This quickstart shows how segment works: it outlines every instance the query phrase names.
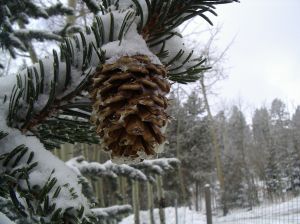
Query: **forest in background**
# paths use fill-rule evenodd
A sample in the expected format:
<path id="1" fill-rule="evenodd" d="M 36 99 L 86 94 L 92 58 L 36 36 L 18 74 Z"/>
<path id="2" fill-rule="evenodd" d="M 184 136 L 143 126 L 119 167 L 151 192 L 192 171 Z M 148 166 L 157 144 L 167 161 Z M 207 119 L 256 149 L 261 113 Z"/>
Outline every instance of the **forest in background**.
<path id="1" fill-rule="evenodd" d="M 290 114 L 285 104 L 281 99 L 274 99 L 269 107 L 263 107 L 255 109 L 250 123 L 247 123 L 243 111 L 235 105 L 225 111 L 220 111 L 214 116 L 212 121 L 208 118 L 203 100 L 194 90 L 187 98 L 186 102 L 181 102 L 179 97 L 173 91 L 172 100 L 171 115 L 174 119 L 167 129 L 169 143 L 166 147 L 165 156 L 176 156 L 182 163 L 176 183 L 171 175 L 167 185 L 183 199 L 188 196 L 197 209 L 200 198 L 200 191 L 206 183 L 210 184 L 217 193 L 218 206 L 221 208 L 225 205 L 228 209 L 241 207 L 250 208 L 266 200 L 283 200 L 287 194 L 298 195 L 300 188 L 300 155 L 299 151 L 300 143 L 300 106 Z M 220 187 L 216 170 L 216 160 L 210 127 L 212 125 L 216 126 L 217 138 L 221 153 L 221 162 L 224 179 L 224 197 L 221 201 Z"/>

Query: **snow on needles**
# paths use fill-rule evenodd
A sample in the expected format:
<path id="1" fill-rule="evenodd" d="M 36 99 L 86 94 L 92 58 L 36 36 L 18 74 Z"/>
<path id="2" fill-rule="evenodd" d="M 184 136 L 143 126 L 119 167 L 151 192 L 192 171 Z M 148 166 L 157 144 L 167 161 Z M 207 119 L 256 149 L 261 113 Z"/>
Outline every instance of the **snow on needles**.
<path id="1" fill-rule="evenodd" d="M 101 164 L 97 162 L 89 162 L 85 160 L 84 161 L 84 157 L 81 156 L 73 158 L 65 163 L 79 174 L 91 176 L 96 176 L 100 177 L 107 176 L 114 178 L 115 178 L 120 175 L 121 176 L 126 176 L 132 179 L 143 181 L 144 181 L 148 180 L 144 173 L 139 170 L 129 166 L 129 165 L 124 164 L 120 165 L 112 163 L 110 160 L 105 162 L 104 164 Z"/>
<path id="2" fill-rule="evenodd" d="M 6 122 L 7 112 L 8 114 L 9 99 L 3 104 L 4 98 L 9 98 L 11 87 L 13 86 L 15 77 L 8 76 L 0 78 L 0 130 L 9 134 L 7 136 L 0 140 L 0 154 L 8 153 L 18 146 L 22 144 L 29 148 L 29 152 L 34 152 L 33 162 L 38 161 L 38 165 L 32 169 L 29 175 L 29 179 L 31 186 L 37 185 L 43 187 L 51 175 L 52 171 L 56 171 L 51 176 L 56 178 L 57 182 L 50 192 L 50 195 L 53 195 L 57 187 L 67 184 L 64 188 L 63 186 L 58 198 L 51 198 L 51 203 L 56 203 L 56 207 L 64 210 L 69 207 L 73 207 L 78 209 L 82 206 L 84 206 L 86 212 L 89 208 L 87 200 L 82 194 L 81 185 L 78 184 L 78 179 L 76 174 L 60 160 L 54 156 L 51 152 L 47 151 L 39 140 L 33 136 L 27 136 L 23 134 L 17 129 L 11 128 L 7 126 Z M 78 197 L 76 199 L 72 198 L 70 189 L 73 188 Z M 0 165 L 0 172 L 2 173 L 6 171 L 6 167 Z M 26 161 L 23 157 L 18 164 L 26 165 Z M 22 187 L 26 188 L 25 183 Z M 17 170 L 18 167 L 12 168 Z M 8 164 L 12 163 L 12 161 Z"/>
<path id="3" fill-rule="evenodd" d="M 109 59 L 105 62 L 110 64 L 114 62 L 123 56 L 144 55 L 148 56 L 154 64 L 161 64 L 160 60 L 150 50 L 142 36 L 138 34 L 137 29 L 137 23 L 136 19 L 128 28 L 128 30 L 122 40 L 122 41 L 118 40 L 118 35 L 119 35 L 122 24 L 127 13 L 134 12 L 131 8 L 123 12 L 115 11 L 112 12 L 115 21 L 113 29 L 114 29 L 114 35 L 113 39 L 116 41 L 109 42 L 106 36 L 105 39 L 107 43 L 101 47 L 103 51 L 104 49 L 105 53 L 107 59 Z M 109 30 L 111 23 L 110 19 L 110 15 L 106 14 L 101 16 L 104 26 L 108 30 Z"/>
<path id="4" fill-rule="evenodd" d="M 11 221 L 11 220 L 6 217 L 8 216 L 4 216 L 6 215 L 0 212 L 0 223 L 3 224 L 15 224 L 15 223 Z"/>
<path id="5" fill-rule="evenodd" d="M 106 63 L 111 64 L 118 60 L 120 57 L 125 56 L 144 55 L 148 56 L 151 61 L 155 64 L 161 65 L 161 63 L 159 59 L 150 51 L 144 39 L 136 32 L 129 32 L 123 39 L 120 46 L 120 41 L 109 42 L 101 48 L 106 52 L 106 57 L 109 58 L 106 62 Z M 136 27 L 136 25 L 132 25 L 132 27 Z"/>

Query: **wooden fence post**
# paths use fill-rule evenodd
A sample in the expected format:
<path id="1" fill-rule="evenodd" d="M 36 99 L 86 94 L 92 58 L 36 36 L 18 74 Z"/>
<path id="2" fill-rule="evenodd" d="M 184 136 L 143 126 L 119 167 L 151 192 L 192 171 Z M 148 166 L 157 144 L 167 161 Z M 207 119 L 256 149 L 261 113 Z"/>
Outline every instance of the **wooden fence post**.
<path id="1" fill-rule="evenodd" d="M 139 183 L 135 180 L 133 180 L 132 183 L 132 196 L 134 215 L 134 224 L 140 224 L 140 219 L 139 215 L 140 210 L 139 199 Z"/>
<path id="2" fill-rule="evenodd" d="M 205 198 L 206 210 L 207 224 L 212 224 L 212 215 L 211 200 L 211 195 L 210 186 L 211 185 L 207 184 L 205 186 Z"/>
<path id="3" fill-rule="evenodd" d="M 179 224 L 178 219 L 178 201 L 176 197 L 175 199 L 175 224 Z"/>
<path id="4" fill-rule="evenodd" d="M 148 197 L 147 195 L 148 204 L 149 216 L 150 224 L 155 224 L 154 215 L 154 211 L 153 194 L 153 188 L 152 184 L 148 181 L 147 182 L 147 191 Z"/>
<path id="5" fill-rule="evenodd" d="M 160 224 L 166 224 L 165 211 L 165 200 L 163 187 L 163 183 L 162 176 L 158 175 L 157 176 L 157 184 L 158 198 L 159 208 L 159 212 Z"/>

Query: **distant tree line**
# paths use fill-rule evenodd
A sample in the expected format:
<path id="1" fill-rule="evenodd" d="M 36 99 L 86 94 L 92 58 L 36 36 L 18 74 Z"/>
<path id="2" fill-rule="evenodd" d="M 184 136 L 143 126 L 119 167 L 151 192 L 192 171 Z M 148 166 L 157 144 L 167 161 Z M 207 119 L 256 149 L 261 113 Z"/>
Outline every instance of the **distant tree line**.
<path id="1" fill-rule="evenodd" d="M 287 194 L 292 195 L 299 195 L 300 187 L 300 105 L 290 114 L 284 102 L 279 99 L 273 99 L 270 108 L 264 107 L 256 109 L 252 117 L 252 122 L 247 122 L 243 111 L 237 106 L 232 106 L 229 112 L 221 111 L 214 116 L 213 122 L 216 127 L 216 134 L 221 153 L 221 166 L 224 177 L 224 189 L 220 189 L 220 185 L 217 177 L 215 157 L 212 142 L 212 137 L 209 131 L 210 122 L 204 108 L 204 104 L 196 91 L 192 91 L 184 102 L 180 101 L 178 95 L 175 90 L 171 97 L 171 111 L 172 121 L 169 125 L 167 131 L 169 142 L 166 146 L 165 156 L 175 156 L 182 161 L 179 175 L 174 178 L 174 174 L 165 181 L 167 199 L 171 205 L 174 194 L 180 199 L 180 203 L 192 205 L 199 209 L 201 198 L 201 192 L 205 183 L 210 183 L 217 196 L 217 206 L 221 207 L 226 206 L 226 210 L 238 207 L 251 208 L 264 200 L 283 200 Z"/>

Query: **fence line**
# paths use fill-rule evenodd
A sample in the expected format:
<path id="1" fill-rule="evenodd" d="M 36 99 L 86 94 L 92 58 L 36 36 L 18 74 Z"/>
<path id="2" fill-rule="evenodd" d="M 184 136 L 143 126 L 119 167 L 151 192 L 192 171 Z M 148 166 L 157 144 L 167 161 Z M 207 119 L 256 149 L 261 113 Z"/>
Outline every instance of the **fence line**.
<path id="1" fill-rule="evenodd" d="M 206 213 L 207 217 L 207 224 L 271 224 L 300 224 L 300 196 L 295 197 L 291 195 L 286 194 L 284 198 L 285 201 L 277 200 L 269 201 L 265 201 L 259 205 L 252 207 L 251 209 L 247 208 L 232 208 L 226 216 L 222 216 L 222 209 L 217 207 L 212 207 L 212 213 L 208 209 Z M 203 190 L 205 193 L 205 203 L 210 205 L 214 204 L 215 198 L 210 195 L 209 194 L 208 198 L 206 194 L 210 193 L 210 189 L 204 188 Z M 236 207 L 236 203 L 234 204 L 227 204 L 231 207 Z M 210 213 L 213 216 L 210 217 Z M 210 221 L 212 217 L 212 222 Z"/>

